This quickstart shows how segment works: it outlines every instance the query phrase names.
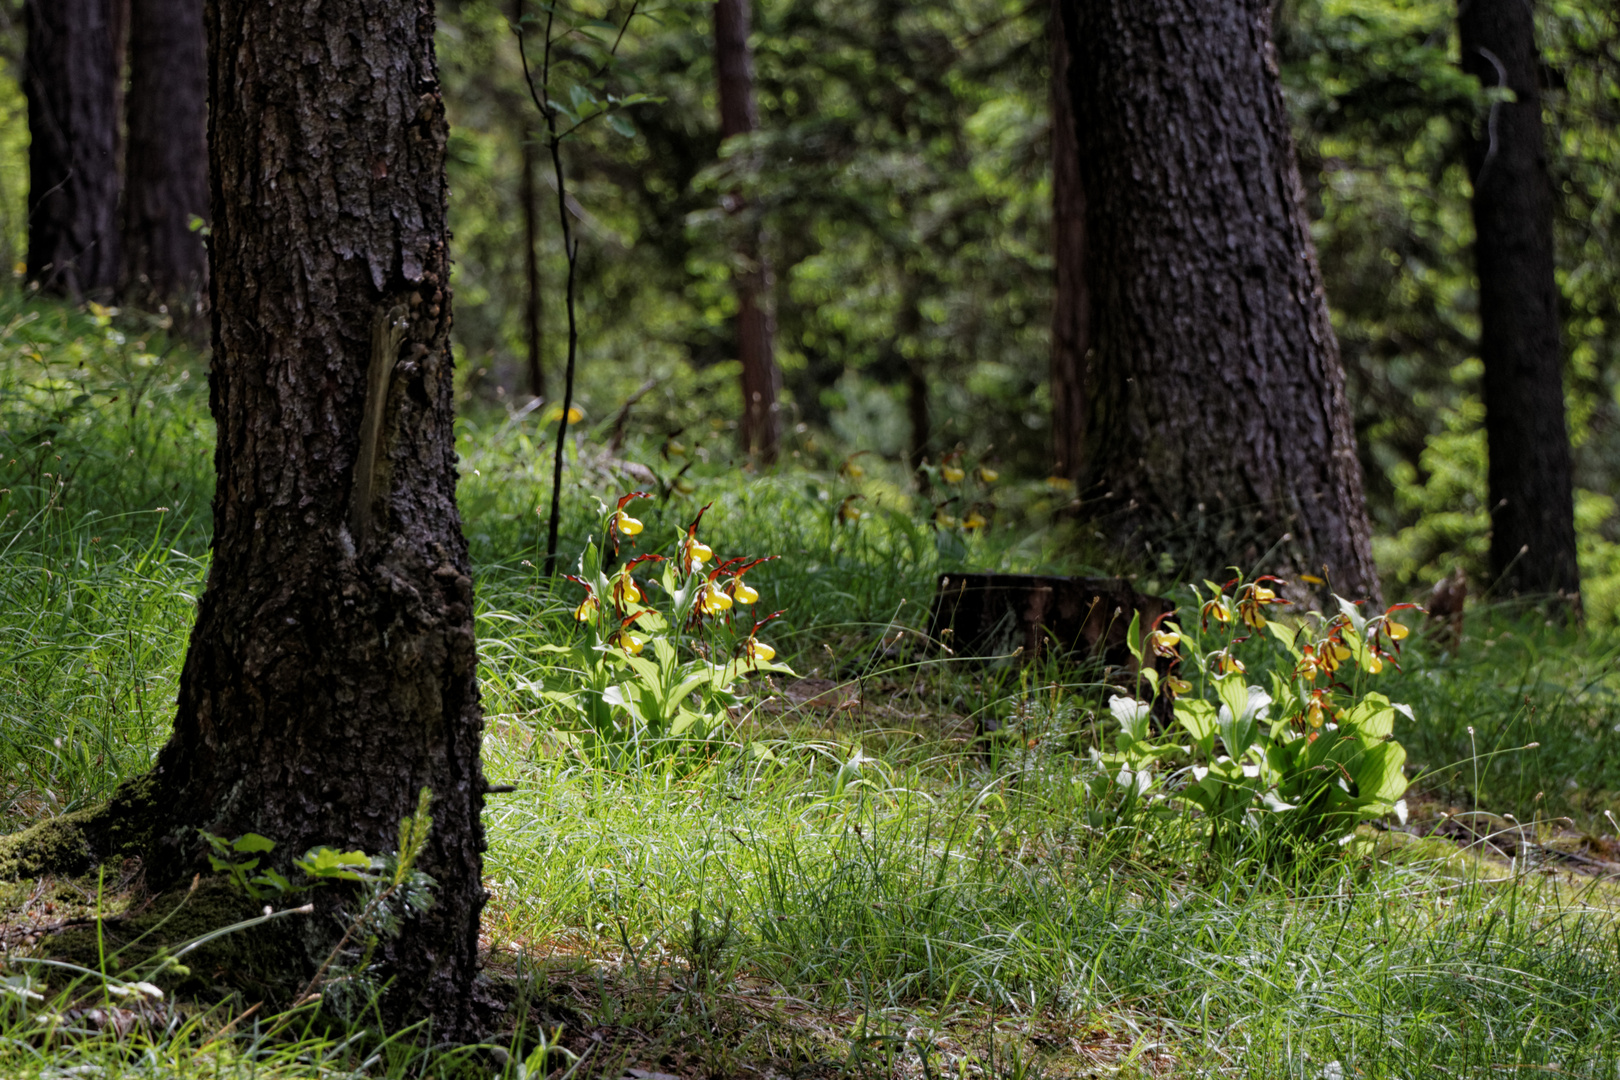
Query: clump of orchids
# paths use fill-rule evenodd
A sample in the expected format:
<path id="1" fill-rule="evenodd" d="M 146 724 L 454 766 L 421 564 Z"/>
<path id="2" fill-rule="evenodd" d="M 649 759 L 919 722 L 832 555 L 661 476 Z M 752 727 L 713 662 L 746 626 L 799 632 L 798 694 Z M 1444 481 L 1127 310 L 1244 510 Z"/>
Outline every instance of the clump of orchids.
<path id="1" fill-rule="evenodd" d="M 647 747 L 709 739 L 719 731 L 736 701 L 735 686 L 748 672 L 791 670 L 775 662 L 776 650 L 758 635 L 765 626 L 783 614 L 780 610 L 756 619 L 752 613 L 761 595 L 745 575 L 775 557 L 719 559 L 698 534 L 707 505 L 677 537 L 672 554 L 643 553 L 620 561 L 623 548 L 635 546 L 646 528 L 626 507 L 651 495 L 641 491 L 621 497 L 606 517 L 604 533 L 611 556 L 605 569 L 596 544 L 589 545 L 579 564 L 580 573 L 564 576 L 585 590 L 572 616 L 588 633 L 574 646 L 547 646 L 546 651 L 573 653 L 580 661 L 584 685 L 547 690 L 547 698 L 567 706 L 584 719 L 586 740 L 591 746 L 633 748 L 639 761 Z"/>
<path id="2" fill-rule="evenodd" d="M 1328 615 L 1315 610 L 1281 619 L 1267 613 L 1288 602 L 1285 582 L 1274 576 L 1192 587 L 1198 614 L 1197 624 L 1183 628 L 1169 612 L 1141 635 L 1134 624 L 1129 638 L 1144 682 L 1135 697 L 1116 696 L 1109 705 L 1120 726 L 1115 753 L 1094 755 L 1106 768 L 1094 791 L 1113 810 L 1155 801 L 1196 809 L 1210 824 L 1211 839 L 1282 830 L 1295 839 L 1340 838 L 1357 822 L 1396 811 L 1406 787 L 1404 750 L 1392 734 L 1397 714 L 1412 718 L 1411 709 L 1367 688 L 1366 682 L 1398 662 L 1409 629 L 1396 616 L 1417 606 L 1399 603 L 1368 617 L 1351 601 L 1336 597 L 1337 610 Z M 1175 726 L 1155 736 L 1149 703 L 1155 697 L 1171 699 Z M 1250 666 L 1264 679 L 1265 685 L 1251 682 Z"/>

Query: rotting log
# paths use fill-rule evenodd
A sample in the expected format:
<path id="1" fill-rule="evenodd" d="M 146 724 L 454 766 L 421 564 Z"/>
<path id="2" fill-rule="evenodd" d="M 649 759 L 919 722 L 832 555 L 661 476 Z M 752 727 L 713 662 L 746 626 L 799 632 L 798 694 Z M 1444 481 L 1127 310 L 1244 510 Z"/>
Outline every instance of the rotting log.
<path id="1" fill-rule="evenodd" d="M 1133 617 L 1140 616 L 1139 632 L 1143 634 L 1176 605 L 1166 598 L 1139 593 L 1124 579 L 1002 573 L 947 573 L 940 576 L 929 622 L 928 637 L 960 658 L 996 658 L 1018 656 L 1023 663 L 1046 657 L 1099 661 L 1107 667 L 1130 667 L 1135 663 L 1127 640 Z"/>

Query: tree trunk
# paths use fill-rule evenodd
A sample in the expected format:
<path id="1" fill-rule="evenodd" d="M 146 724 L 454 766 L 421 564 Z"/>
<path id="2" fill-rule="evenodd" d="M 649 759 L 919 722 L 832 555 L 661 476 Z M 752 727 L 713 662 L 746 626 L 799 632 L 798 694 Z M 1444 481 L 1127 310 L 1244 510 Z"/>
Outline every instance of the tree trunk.
<path id="1" fill-rule="evenodd" d="M 780 442 L 779 392 L 782 379 L 773 354 L 773 328 L 769 308 L 771 274 L 760 229 L 750 222 L 735 254 L 737 264 L 733 276 L 738 302 L 736 334 L 743 400 L 741 442 L 745 451 L 756 454 L 767 464 L 776 460 Z M 758 118 L 753 88 L 753 65 L 748 43 L 750 20 L 748 0 L 715 0 L 714 25 L 722 140 L 757 130 Z M 726 205 L 731 214 L 745 213 L 746 201 L 735 195 L 726 196 Z"/>
<path id="2" fill-rule="evenodd" d="M 1051 0 L 1051 59 L 1052 237 L 1055 279 L 1050 357 L 1053 439 L 1053 475 L 1073 481 L 1080 478 L 1086 434 L 1085 364 L 1090 344 L 1090 298 L 1085 271 L 1086 237 L 1086 201 L 1079 175 L 1079 154 L 1072 99 L 1069 87 L 1069 53 L 1063 23 L 1063 0 Z"/>
<path id="3" fill-rule="evenodd" d="M 546 398 L 546 382 L 542 359 L 542 294 L 537 246 L 539 241 L 538 209 L 536 203 L 535 171 L 537 166 L 535 147 L 525 130 L 522 134 L 520 192 L 524 229 L 524 245 L 525 292 L 524 319 L 527 375 L 531 397 Z"/>
<path id="4" fill-rule="evenodd" d="M 1066 0 L 1063 11 L 1086 213 L 1094 356 L 1088 370 L 1090 409 L 1083 474 L 1096 524 L 1130 553 L 1167 552 L 1195 576 L 1230 566 L 1328 575 L 1336 592 L 1369 598 L 1379 594 L 1342 369 L 1309 229 L 1269 31 L 1269 0 Z"/>
<path id="5" fill-rule="evenodd" d="M 513 116 L 520 142 L 520 188 L 524 233 L 525 306 L 524 311 L 526 366 L 531 397 L 542 399 L 546 397 L 546 383 L 542 360 L 542 323 L 543 301 L 538 255 L 539 227 L 535 173 L 538 166 L 536 144 L 530 137 L 527 112 L 530 102 L 519 97 L 513 101 Z M 521 27 L 525 0 L 513 0 L 513 24 Z"/>
<path id="6" fill-rule="evenodd" d="M 1578 611 L 1580 587 L 1573 516 L 1571 455 L 1564 413 L 1559 296 L 1554 274 L 1554 194 L 1547 167 L 1538 80 L 1540 67 L 1531 6 L 1526 0 L 1464 0 L 1458 13 L 1463 67 L 1487 88 L 1508 88 L 1515 100 L 1494 101 L 1469 153 L 1480 308 L 1489 498 L 1492 507 L 1491 574 L 1509 593 L 1559 594 Z"/>
<path id="7" fill-rule="evenodd" d="M 420 867 L 435 879 L 434 904 L 378 952 L 394 988 L 382 999 L 385 1016 L 436 1018 L 436 1035 L 466 1028 L 477 965 L 484 786 L 469 561 L 456 507 L 444 161 L 446 128 L 434 52 L 433 3 L 333 0 L 320 6 L 217 0 L 208 5 L 214 350 L 210 403 L 218 428 L 212 564 L 182 673 L 175 732 L 157 760 L 154 778 L 174 818 L 148 871 L 162 878 L 188 872 L 198 856 L 193 825 L 229 838 L 251 830 L 274 840 L 279 861 L 319 844 L 388 852 L 421 787 L 432 789 L 433 832 Z M 341 921 L 317 911 L 284 964 L 310 968 L 330 950 Z"/>
<path id="8" fill-rule="evenodd" d="M 28 0 L 25 6 L 27 37 L 24 80 L 31 136 L 27 276 L 46 291 L 74 298 L 109 299 L 119 272 L 116 218 L 119 193 L 117 101 L 120 75 L 113 0 Z"/>
<path id="9" fill-rule="evenodd" d="M 202 230 L 192 228 L 192 218 L 208 218 L 206 66 L 202 0 L 132 0 L 123 247 L 123 294 L 126 301 L 153 307 L 166 304 L 180 322 L 200 314 L 207 283 L 207 252 Z"/>

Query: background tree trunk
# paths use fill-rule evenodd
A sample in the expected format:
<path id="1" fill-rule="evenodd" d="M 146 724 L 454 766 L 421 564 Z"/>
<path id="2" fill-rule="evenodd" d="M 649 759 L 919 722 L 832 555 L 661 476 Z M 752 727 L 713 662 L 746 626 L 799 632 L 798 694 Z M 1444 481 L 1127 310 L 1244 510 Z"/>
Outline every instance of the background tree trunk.
<path id="1" fill-rule="evenodd" d="M 214 345 L 210 406 L 218 426 L 213 558 L 181 679 L 175 731 L 156 763 L 159 799 L 176 817 L 148 872 L 161 878 L 188 871 L 196 856 L 194 825 L 230 838 L 250 829 L 276 841 L 279 860 L 320 844 L 389 851 L 422 786 L 432 789 L 434 828 L 420 867 L 435 878 L 434 905 L 381 950 L 386 973 L 396 981 L 382 1003 L 389 1017 L 434 1016 L 437 1035 L 466 1028 L 477 961 L 484 784 L 469 561 L 456 507 L 444 160 L 446 128 L 434 52 L 432 1 L 335 0 L 319 6 L 216 0 L 208 5 Z M 322 911 L 301 924 L 303 952 L 281 962 L 313 966 L 331 947 L 339 921 Z"/>
<path id="2" fill-rule="evenodd" d="M 748 224 L 736 254 L 738 265 L 733 275 L 738 301 L 736 335 L 744 406 L 740 439 L 744 449 L 768 463 L 775 461 L 780 445 L 779 397 L 781 378 L 773 353 L 773 329 L 769 308 L 770 270 L 758 225 Z M 715 0 L 714 27 L 722 141 L 758 128 L 758 116 L 753 87 L 753 65 L 748 43 L 750 29 L 749 0 Z M 746 211 L 745 201 L 735 195 L 726 196 L 727 209 L 734 214 Z"/>
<path id="3" fill-rule="evenodd" d="M 1458 18 L 1463 67 L 1487 88 L 1506 87 L 1516 100 L 1493 102 L 1469 153 L 1481 327 L 1480 352 L 1484 367 L 1489 500 L 1492 507 L 1491 571 L 1509 593 L 1560 594 L 1578 609 L 1580 587 L 1573 513 L 1571 453 L 1565 419 L 1559 298 L 1554 272 L 1554 195 L 1547 169 L 1533 13 L 1528 0 L 1463 0 Z"/>
<path id="4" fill-rule="evenodd" d="M 1362 598 L 1379 595 L 1344 378 L 1303 205 L 1302 191 L 1269 35 L 1268 0 L 1067 0 L 1063 11 L 1087 220 L 1087 274 L 1093 297 L 1094 359 L 1089 366 L 1091 408 L 1084 471 L 1097 525 L 1130 553 L 1169 551 L 1189 571 L 1218 573 L 1227 564 L 1321 575 L 1326 565 L 1335 591 Z"/>
<path id="5" fill-rule="evenodd" d="M 542 359 L 542 325 L 543 303 L 538 253 L 539 227 L 535 174 L 537 167 L 537 145 L 530 135 L 528 120 L 529 101 L 520 97 L 512 101 L 512 116 L 520 142 L 520 198 L 523 216 L 525 288 L 524 318 L 526 367 L 531 397 L 543 399 L 546 395 L 546 382 Z M 512 18 L 515 25 L 521 25 L 525 0 L 513 0 Z"/>
<path id="6" fill-rule="evenodd" d="M 191 228 L 192 218 L 208 219 L 206 66 L 202 0 L 131 0 L 130 58 L 125 185 L 123 294 L 126 301 L 153 307 L 164 303 L 181 322 L 200 313 L 207 282 L 207 253 L 203 232 Z"/>
<path id="7" fill-rule="evenodd" d="M 109 299 L 119 271 L 116 219 L 119 194 L 117 105 L 121 74 L 113 0 L 30 0 L 24 5 L 27 34 L 24 81 L 31 138 L 27 275 L 45 290 L 75 298 Z"/>
<path id="8" fill-rule="evenodd" d="M 1069 52 L 1064 29 L 1063 0 L 1051 0 L 1051 53 L 1052 239 L 1055 277 L 1050 362 L 1053 438 L 1053 475 L 1076 481 L 1080 478 L 1086 434 L 1085 365 L 1090 344 L 1090 298 L 1085 269 L 1086 239 L 1086 201 L 1079 174 L 1079 154 L 1069 76 Z"/>

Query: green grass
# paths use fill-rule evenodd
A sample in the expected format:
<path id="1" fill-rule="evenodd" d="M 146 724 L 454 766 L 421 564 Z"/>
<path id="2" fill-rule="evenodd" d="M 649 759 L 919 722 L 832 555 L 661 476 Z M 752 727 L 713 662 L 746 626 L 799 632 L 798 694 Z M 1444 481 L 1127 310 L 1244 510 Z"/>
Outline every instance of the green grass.
<path id="1" fill-rule="evenodd" d="M 927 508 L 868 458 L 867 519 L 840 526 L 834 511 L 854 486 L 828 470 L 793 467 L 759 478 L 736 472 L 722 433 L 694 445 L 693 492 L 642 503 L 643 547 L 657 548 L 709 501 L 704 534 L 720 554 L 781 555 L 751 575 L 763 610 L 787 609 L 769 636 L 797 670 L 858 682 L 863 709 L 760 711 L 737 721 L 724 747 L 620 773 L 569 749 L 536 686 L 557 672 L 538 646 L 573 632 L 574 587 L 552 590 L 535 569 L 548 444 L 535 423 L 482 414 L 460 425 L 463 510 L 477 565 L 488 772 L 518 790 L 492 798 L 488 819 L 491 968 L 518 990 L 510 1052 L 434 1049 L 426 1032 L 342 1040 L 256 1013 L 225 1029 L 245 1003 L 163 1007 L 126 1039 L 41 1029 L 39 1015 L 102 999 L 98 978 L 50 979 L 43 1004 L 0 991 L 0 1074 L 131 1076 L 510 1075 L 543 1030 L 577 1053 L 594 1046 L 579 1074 L 618 1077 L 631 1066 L 695 1075 L 745 1075 L 744 1066 L 802 1075 L 995 1076 L 1495 1077 L 1510 1071 L 1614 1078 L 1620 1058 L 1620 929 L 1612 885 L 1470 862 L 1436 841 L 1397 849 L 1370 833 L 1313 869 L 1211 859 L 1191 822 L 1140 817 L 1104 833 L 1086 826 L 1084 747 L 1095 741 L 1096 688 L 1057 669 L 976 671 L 878 649 L 892 628 L 923 626 L 937 573 L 958 567 L 1083 570 L 1070 537 L 1044 515 L 1040 486 L 1008 482 L 1004 522 L 963 551 L 918 522 Z M 7 298 L 0 305 L 0 830 L 8 830 L 91 803 L 147 764 L 166 735 L 194 601 L 206 570 L 211 436 L 200 362 L 140 326 Z M 1398 730 L 1428 798 L 1532 819 L 1564 816 L 1605 837 L 1620 794 L 1614 635 L 1544 626 L 1524 611 L 1478 609 L 1455 657 L 1419 639 L 1378 688 L 1413 705 L 1417 721 Z M 564 551 L 576 555 L 597 524 L 595 500 L 644 486 L 617 461 L 638 460 L 667 480 L 682 467 L 633 439 L 615 459 L 588 440 L 570 472 Z M 93 912 L 94 880 L 53 885 L 57 918 Z M 985 712 L 1009 723 L 988 750 L 973 743 L 971 717 Z M 7 935 L 25 918 L 32 882 L 4 892 Z"/>

